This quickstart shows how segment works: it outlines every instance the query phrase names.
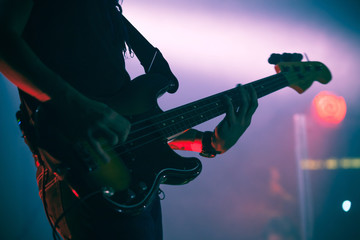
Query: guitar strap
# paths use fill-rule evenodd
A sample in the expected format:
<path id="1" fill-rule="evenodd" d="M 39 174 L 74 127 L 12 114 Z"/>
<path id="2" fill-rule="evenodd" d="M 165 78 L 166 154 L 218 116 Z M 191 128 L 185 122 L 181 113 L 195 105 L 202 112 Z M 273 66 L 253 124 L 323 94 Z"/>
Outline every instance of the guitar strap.
<path id="1" fill-rule="evenodd" d="M 159 50 L 152 45 L 124 16 L 120 14 L 121 21 L 125 26 L 126 31 L 128 40 L 127 39 L 127 44 L 132 51 L 133 51 L 139 60 L 144 69 L 146 73 L 156 73 L 161 74 L 169 78 L 169 87 L 168 92 L 173 93 L 177 91 L 179 83 L 177 79 L 171 70 L 168 63 Z"/>

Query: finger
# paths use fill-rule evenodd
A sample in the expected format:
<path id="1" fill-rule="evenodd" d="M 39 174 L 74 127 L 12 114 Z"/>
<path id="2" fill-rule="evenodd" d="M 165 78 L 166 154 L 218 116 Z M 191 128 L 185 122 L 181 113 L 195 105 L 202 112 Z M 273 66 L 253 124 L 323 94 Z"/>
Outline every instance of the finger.
<path id="1" fill-rule="evenodd" d="M 97 136 L 94 136 L 100 138 L 105 138 L 106 142 L 110 145 L 115 145 L 119 143 L 119 137 L 117 133 L 112 130 L 107 126 L 102 124 L 98 124 L 96 131 L 97 131 Z"/>
<path id="2" fill-rule="evenodd" d="M 118 136 L 104 125 L 99 124 L 95 129 L 89 129 L 88 132 L 88 139 L 95 152 L 100 156 L 102 160 L 106 163 L 110 161 L 110 158 L 106 150 L 106 147 L 110 145 L 114 145 L 118 143 Z"/>
<path id="3" fill-rule="evenodd" d="M 114 112 L 111 118 L 111 120 L 108 124 L 109 128 L 115 132 L 117 136 L 117 143 L 121 142 L 119 143 L 125 142 L 126 139 L 130 131 L 131 124 L 130 123 L 128 120 L 115 112 Z"/>
<path id="4" fill-rule="evenodd" d="M 239 109 L 237 113 L 237 118 L 239 119 L 243 119 L 245 117 L 249 107 L 249 95 L 247 91 L 246 91 L 244 86 L 239 86 L 240 98 L 239 105 Z"/>
<path id="5" fill-rule="evenodd" d="M 97 138 L 89 137 L 89 143 L 92 147 L 96 154 L 98 154 L 98 155 L 104 163 L 106 163 L 110 162 L 110 158 L 108 154 L 106 152 L 103 147 L 104 147 L 104 143 L 102 143 L 98 140 L 95 139 Z"/>
<path id="6" fill-rule="evenodd" d="M 251 117 L 254 113 L 256 110 L 258 106 L 258 101 L 257 94 L 255 90 L 254 86 L 250 85 L 248 90 L 250 98 L 250 102 L 248 110 L 246 115 L 248 116 L 246 117 Z"/>
<path id="7" fill-rule="evenodd" d="M 226 111 L 226 115 L 225 119 L 226 118 L 229 125 L 233 125 L 231 124 L 234 123 L 236 119 L 236 116 L 233 104 L 232 103 L 231 98 L 227 95 L 224 96 L 225 104 L 227 109 Z"/>

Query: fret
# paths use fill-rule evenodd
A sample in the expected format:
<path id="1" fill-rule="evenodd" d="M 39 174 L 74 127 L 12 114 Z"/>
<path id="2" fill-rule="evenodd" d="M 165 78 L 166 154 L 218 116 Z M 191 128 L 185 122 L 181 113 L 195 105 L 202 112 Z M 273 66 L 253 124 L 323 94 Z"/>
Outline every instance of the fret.
<path id="1" fill-rule="evenodd" d="M 276 91 L 288 86 L 288 82 L 286 78 L 281 74 L 276 74 L 256 81 L 245 85 L 253 85 L 256 91 L 258 98 L 260 98 L 269 94 Z"/>
<path id="2" fill-rule="evenodd" d="M 168 122 L 170 121 L 167 119 L 172 119 L 174 118 L 178 120 L 171 124 L 167 125 L 163 130 L 163 134 L 167 137 L 169 137 L 192 127 L 200 124 L 211 119 L 220 115 L 225 112 L 223 105 L 218 97 L 216 98 L 212 96 L 212 97 L 207 98 L 197 101 L 194 103 L 183 106 L 163 113 L 163 118 L 168 120 L 165 121 Z"/>

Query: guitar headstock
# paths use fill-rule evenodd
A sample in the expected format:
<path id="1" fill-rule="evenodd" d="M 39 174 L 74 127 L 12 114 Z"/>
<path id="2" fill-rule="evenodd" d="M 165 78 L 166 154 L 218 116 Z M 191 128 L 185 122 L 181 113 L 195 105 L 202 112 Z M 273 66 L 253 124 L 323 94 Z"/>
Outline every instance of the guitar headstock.
<path id="1" fill-rule="evenodd" d="M 290 87 L 292 88 L 300 94 L 304 92 L 311 86 L 314 81 L 317 81 L 323 84 L 327 84 L 331 79 L 331 74 L 329 70 L 323 63 L 319 62 L 313 62 L 281 62 L 276 65 L 275 69 L 277 73 L 281 73 L 286 78 L 288 82 Z"/>

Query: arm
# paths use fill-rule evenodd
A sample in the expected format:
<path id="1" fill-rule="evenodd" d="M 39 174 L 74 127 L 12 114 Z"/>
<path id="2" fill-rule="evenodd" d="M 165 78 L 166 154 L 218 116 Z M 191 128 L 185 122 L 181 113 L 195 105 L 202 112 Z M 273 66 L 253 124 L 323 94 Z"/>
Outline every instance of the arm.
<path id="1" fill-rule="evenodd" d="M 77 91 L 64 81 L 55 73 L 46 67 L 32 51 L 26 43 L 21 37 L 22 32 L 26 24 L 32 8 L 33 4 L 31 0 L 0 0 L 0 35 L 2 36 L 0 39 L 0 70 L 4 75 L 9 80 L 22 90 L 26 92 L 42 102 L 52 99 L 68 99 L 74 96 L 81 96 Z"/>
<path id="2" fill-rule="evenodd" d="M 202 150 L 202 142 L 203 132 L 199 131 L 195 129 L 190 129 L 173 139 L 168 143 L 171 148 L 175 150 L 183 150 L 188 151 L 199 152 L 199 154 Z"/>
<path id="3" fill-rule="evenodd" d="M 225 118 L 218 124 L 213 132 L 208 132 L 204 133 L 191 128 L 168 143 L 170 147 L 175 150 L 182 150 L 200 152 L 202 156 L 214 156 L 218 153 L 223 153 L 230 149 L 238 140 L 243 134 L 249 126 L 251 121 L 252 116 L 256 110 L 258 105 L 256 93 L 253 87 L 246 89 L 241 86 L 238 87 L 242 97 L 238 111 L 235 110 L 230 98 L 226 98 L 225 100 L 228 107 Z"/>
<path id="4" fill-rule="evenodd" d="M 21 35 L 30 15 L 33 4 L 31 0 L 0 0 L 0 70 L 6 78 L 22 90 L 42 102 L 51 101 L 52 106 L 57 109 L 61 116 L 67 116 L 71 118 L 64 127 L 64 134 L 70 139 L 74 141 L 86 141 L 93 145 L 97 153 L 106 161 L 108 158 L 100 146 L 99 140 L 93 137 L 95 135 L 104 137 L 109 143 L 114 144 L 119 141 L 124 141 L 129 131 L 130 125 L 128 121 L 104 104 L 92 100 L 83 95 L 75 89 L 58 75 L 52 71 L 40 60 L 23 39 Z"/>

